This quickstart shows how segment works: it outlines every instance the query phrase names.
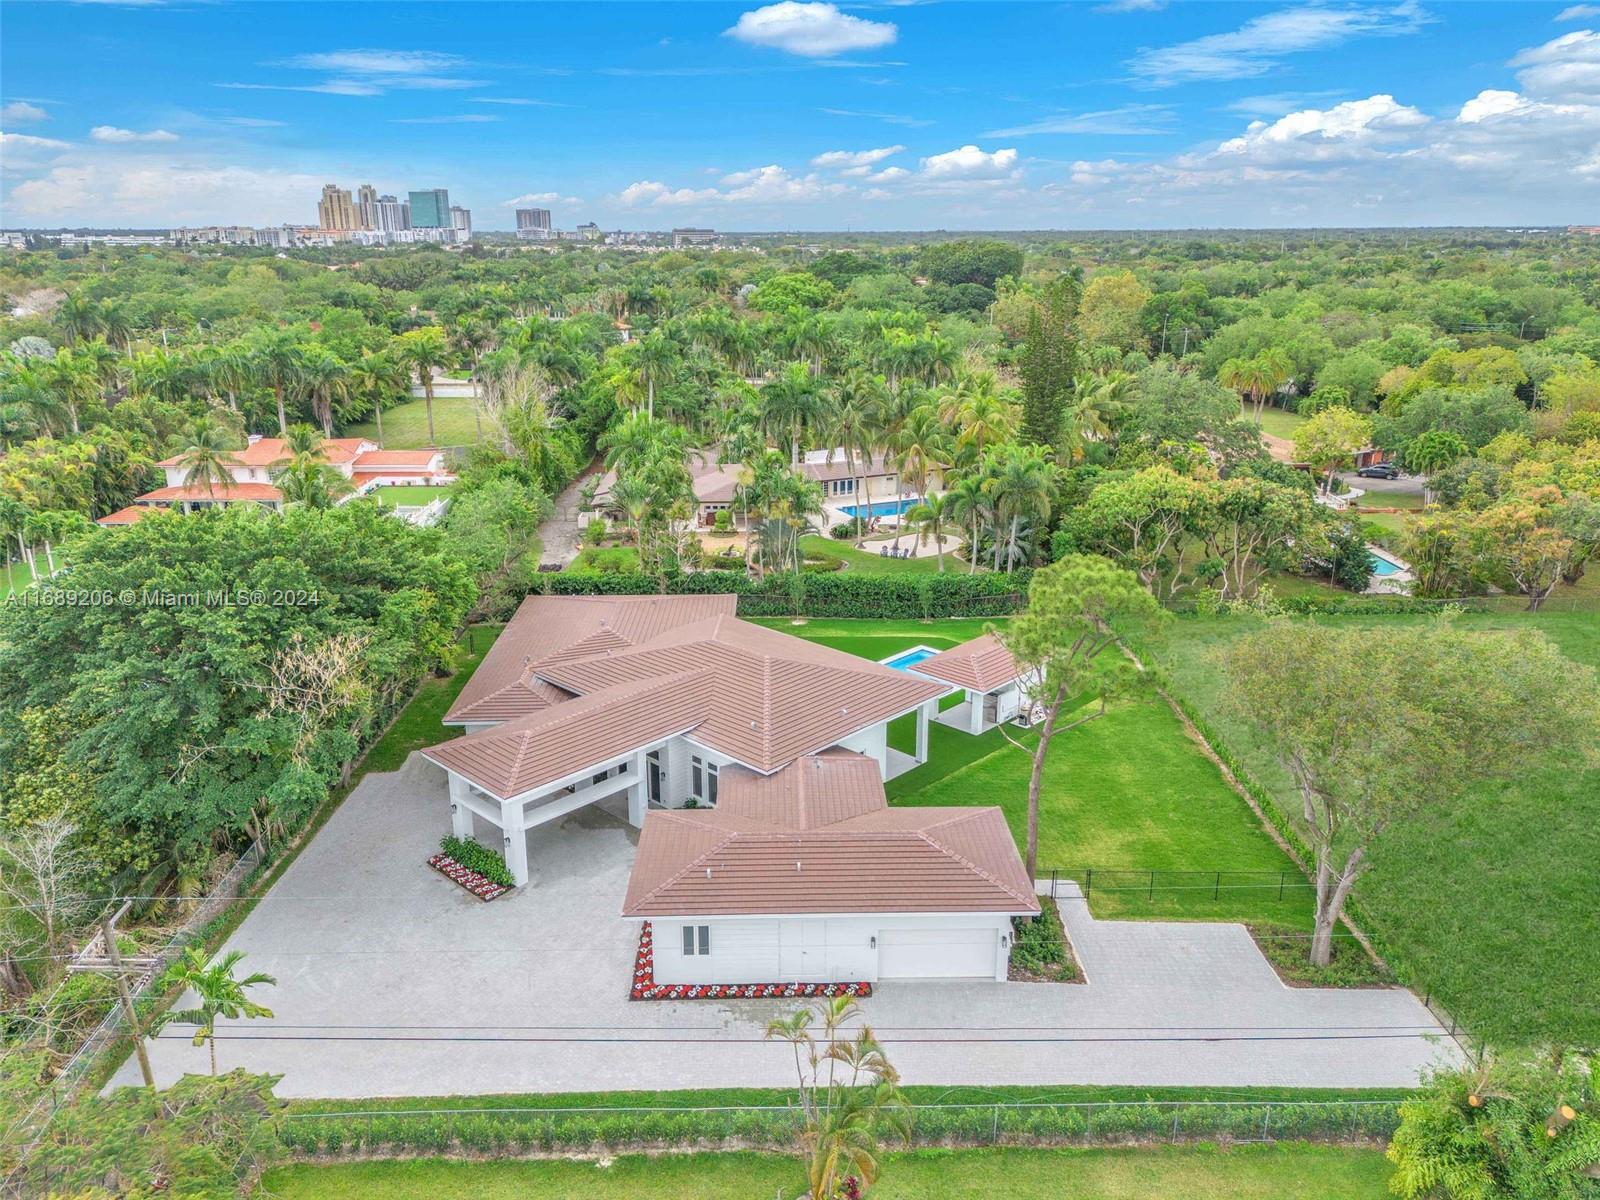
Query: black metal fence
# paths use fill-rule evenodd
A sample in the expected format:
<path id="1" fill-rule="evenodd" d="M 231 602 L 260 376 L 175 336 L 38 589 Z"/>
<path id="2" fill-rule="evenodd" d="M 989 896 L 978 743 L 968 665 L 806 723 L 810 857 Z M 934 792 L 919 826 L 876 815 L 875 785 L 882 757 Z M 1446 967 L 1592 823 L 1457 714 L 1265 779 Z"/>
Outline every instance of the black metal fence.
<path id="1" fill-rule="evenodd" d="M 1051 897 L 1056 900 L 1064 897 L 1063 882 L 1070 881 L 1076 884 L 1086 900 L 1096 893 L 1154 900 L 1157 896 L 1193 897 L 1220 900 L 1226 895 L 1241 894 L 1253 899 L 1274 901 L 1303 899 L 1313 893 L 1314 885 L 1302 872 L 1292 867 L 1276 870 L 1121 868 L 1081 867 L 1047 869 Z"/>

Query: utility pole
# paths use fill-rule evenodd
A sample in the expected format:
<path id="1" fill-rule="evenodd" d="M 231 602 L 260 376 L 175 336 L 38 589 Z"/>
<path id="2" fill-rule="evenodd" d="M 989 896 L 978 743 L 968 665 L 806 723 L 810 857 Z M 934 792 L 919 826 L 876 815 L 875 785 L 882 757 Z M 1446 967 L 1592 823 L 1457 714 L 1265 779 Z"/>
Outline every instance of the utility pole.
<path id="1" fill-rule="evenodd" d="M 154 1090 L 156 1086 L 151 1066 L 116 942 L 112 919 L 108 912 L 101 918 L 101 928 L 107 955 L 116 983 L 120 1005 L 132 1039 L 145 1086 Z"/>

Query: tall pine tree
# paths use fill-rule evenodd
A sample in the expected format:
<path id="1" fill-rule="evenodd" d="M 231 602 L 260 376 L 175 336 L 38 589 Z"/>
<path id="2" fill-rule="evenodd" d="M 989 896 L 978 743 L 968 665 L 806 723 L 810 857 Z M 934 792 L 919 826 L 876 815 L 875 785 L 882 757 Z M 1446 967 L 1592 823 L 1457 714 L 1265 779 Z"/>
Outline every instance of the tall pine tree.
<path id="1" fill-rule="evenodd" d="M 1022 381 L 1023 417 L 1021 436 L 1024 441 L 1054 448 L 1060 440 L 1063 421 L 1078 363 L 1078 349 L 1072 328 L 1082 284 L 1075 275 L 1066 275 L 1053 286 L 1047 302 L 1029 314 L 1019 366 Z"/>

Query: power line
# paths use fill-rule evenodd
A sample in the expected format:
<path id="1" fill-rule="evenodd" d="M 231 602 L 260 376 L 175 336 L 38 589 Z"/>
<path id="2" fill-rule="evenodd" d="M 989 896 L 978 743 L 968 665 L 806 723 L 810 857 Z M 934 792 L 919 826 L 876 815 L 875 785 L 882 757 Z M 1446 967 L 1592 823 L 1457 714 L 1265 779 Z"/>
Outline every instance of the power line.
<path id="1" fill-rule="evenodd" d="M 596 1037 L 538 1036 L 430 1036 L 414 1037 L 374 1034 L 292 1035 L 280 1037 L 266 1034 L 228 1032 L 223 1041 L 395 1043 L 490 1044 L 743 1045 L 770 1045 L 776 1043 L 764 1037 L 682 1038 L 643 1038 L 615 1035 Z M 901 1038 L 886 1039 L 896 1044 L 966 1045 L 1021 1044 L 1123 1044 L 1325 1042 L 1417 1039 L 1423 1032 L 1376 1032 L 1352 1034 L 1313 1033 L 1280 1035 L 1238 1034 L 1200 1034 L 1153 1037 L 1088 1036 L 1010 1037 Z M 162 1032 L 150 1040 L 193 1042 L 191 1037 Z M 1443 1030 L 1433 1029 L 1424 1032 L 1442 1034 Z"/>

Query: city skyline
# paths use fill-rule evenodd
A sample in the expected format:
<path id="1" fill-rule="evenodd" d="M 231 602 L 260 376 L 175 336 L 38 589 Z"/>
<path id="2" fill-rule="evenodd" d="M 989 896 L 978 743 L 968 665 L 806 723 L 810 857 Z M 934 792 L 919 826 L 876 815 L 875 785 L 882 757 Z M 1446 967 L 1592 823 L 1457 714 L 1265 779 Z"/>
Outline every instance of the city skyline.
<path id="1" fill-rule="evenodd" d="M 347 179 L 400 202 L 429 180 L 447 181 L 451 200 L 483 231 L 515 231 L 517 209 L 552 209 L 557 227 L 655 228 L 710 226 L 722 230 L 1516 224 L 1592 222 L 1600 199 L 1600 6 L 1579 4 L 1179 4 L 1134 0 L 1075 5 L 617 5 L 602 23 L 569 6 L 410 8 L 389 28 L 355 5 L 169 5 L 10 4 L 4 16 L 1 201 L 6 226 L 308 225 L 324 184 Z"/>

